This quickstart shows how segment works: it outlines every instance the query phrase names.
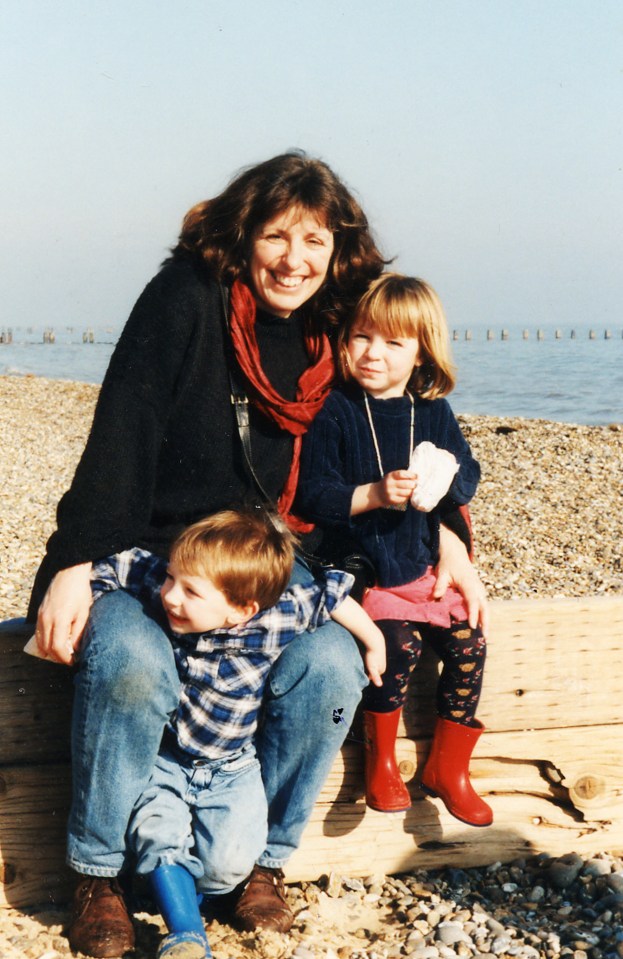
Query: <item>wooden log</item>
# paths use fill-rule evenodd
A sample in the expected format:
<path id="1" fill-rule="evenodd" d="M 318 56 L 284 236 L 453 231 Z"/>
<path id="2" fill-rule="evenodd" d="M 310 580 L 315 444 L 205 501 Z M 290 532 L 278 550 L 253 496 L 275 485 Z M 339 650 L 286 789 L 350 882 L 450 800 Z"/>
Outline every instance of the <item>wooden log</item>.
<path id="1" fill-rule="evenodd" d="M 71 891 L 72 876 L 64 861 L 66 822 L 69 807 L 70 775 L 69 765 L 40 765 L 1 767 L 0 775 L 0 906 L 20 907 L 45 903 L 55 904 L 67 902 Z"/>
<path id="2" fill-rule="evenodd" d="M 580 599 L 501 601 L 491 603 L 491 623 L 484 685 L 478 716 L 487 729 L 498 731 L 554 728 L 623 722 L 623 595 Z M 410 697 L 410 707 L 405 710 L 406 732 L 410 736 L 430 733 L 434 696 L 434 684 L 425 669 L 415 678 L 414 695 Z M 422 712 L 416 708 L 419 701 L 428 704 Z"/>
<path id="3" fill-rule="evenodd" d="M 0 624 L 0 751 L 0 766 L 17 762 L 21 764 L 69 761 L 69 730 L 71 707 L 72 673 L 70 669 L 23 654 L 23 648 L 33 629 L 21 620 L 13 620 Z"/>
<path id="4" fill-rule="evenodd" d="M 427 757 L 428 741 L 404 739 L 398 742 L 397 757 L 414 802 L 407 813 L 381 814 L 366 807 L 363 796 L 361 747 L 347 745 L 326 783 L 300 847 L 287 867 L 288 878 L 311 879 L 331 867 L 350 875 L 389 874 L 416 867 L 437 868 L 448 863 L 461 867 L 486 864 L 544 852 L 557 856 L 573 850 L 586 854 L 623 849 L 623 725 L 483 734 L 470 768 L 474 788 L 489 801 L 495 813 L 494 825 L 484 830 L 465 826 L 449 815 L 440 801 L 425 797 L 417 787 L 417 773 Z"/>
<path id="5" fill-rule="evenodd" d="M 486 829 L 473 829 L 454 820 L 439 801 L 423 796 L 416 784 L 428 751 L 433 724 L 437 663 L 427 655 L 412 677 L 410 702 L 397 748 L 400 769 L 415 802 L 407 813 L 380 814 L 364 806 L 361 728 L 356 723 L 323 788 L 300 846 L 287 867 L 288 880 L 314 879 L 331 869 L 351 876 L 395 872 L 414 867 L 437 868 L 449 863 L 465 867 L 544 852 L 556 855 L 574 850 L 581 854 L 623 851 L 623 596 L 575 600 L 500 601 L 492 604 L 492 622 L 484 690 L 479 716 L 487 727 L 477 746 L 471 766 L 473 785 L 493 807 L 496 822 Z M 68 873 L 63 864 L 65 823 L 69 799 L 68 724 L 71 696 L 71 670 L 25 656 L 21 651 L 28 632 L 14 624 L 0 629 L 0 880 L 0 905 L 27 906 L 47 901 L 64 901 L 68 892 Z"/>

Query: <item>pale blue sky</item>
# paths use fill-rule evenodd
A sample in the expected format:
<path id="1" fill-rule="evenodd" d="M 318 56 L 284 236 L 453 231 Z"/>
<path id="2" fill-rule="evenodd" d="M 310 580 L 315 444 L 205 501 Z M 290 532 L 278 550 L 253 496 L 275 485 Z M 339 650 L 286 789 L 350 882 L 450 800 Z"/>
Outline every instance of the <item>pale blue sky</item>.
<path id="1" fill-rule="evenodd" d="M 381 247 L 403 271 L 423 276 L 438 287 L 452 327 L 538 325 L 622 327 L 623 101 L 623 4 L 616 0 L 180 0 L 2 0 L 0 15 L 2 238 L 0 284 L 0 326 L 121 326 L 134 300 L 176 238 L 182 215 L 196 201 L 219 192 L 236 169 L 297 146 L 325 159 L 354 190 L 368 214 Z"/>

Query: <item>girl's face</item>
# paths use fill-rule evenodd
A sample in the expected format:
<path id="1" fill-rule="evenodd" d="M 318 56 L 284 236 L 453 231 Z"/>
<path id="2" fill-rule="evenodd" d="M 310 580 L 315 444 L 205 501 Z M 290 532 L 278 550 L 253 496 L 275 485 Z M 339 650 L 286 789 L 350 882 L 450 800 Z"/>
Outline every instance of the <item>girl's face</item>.
<path id="1" fill-rule="evenodd" d="M 394 337 L 381 333 L 375 325 L 362 324 L 355 320 L 350 332 L 347 347 L 348 363 L 351 374 L 360 386 L 369 394 L 378 399 L 403 396 L 414 368 L 419 363 L 419 343 L 416 337 Z"/>
<path id="2" fill-rule="evenodd" d="M 287 317 L 315 294 L 325 281 L 334 247 L 333 234 L 311 213 L 294 208 L 268 221 L 257 233 L 253 240 L 250 264 L 250 275 L 252 290 L 259 306 L 280 317 Z"/>

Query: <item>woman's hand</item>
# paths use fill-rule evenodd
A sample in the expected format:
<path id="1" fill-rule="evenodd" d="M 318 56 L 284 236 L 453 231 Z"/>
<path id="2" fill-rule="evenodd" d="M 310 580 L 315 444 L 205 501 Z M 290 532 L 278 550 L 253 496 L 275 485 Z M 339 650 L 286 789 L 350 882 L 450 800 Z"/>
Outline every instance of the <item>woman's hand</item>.
<path id="1" fill-rule="evenodd" d="M 46 593 L 39 609 L 35 634 L 39 648 L 42 654 L 67 665 L 72 664 L 74 652 L 79 643 L 87 621 L 92 601 L 90 583 L 91 563 L 85 563 L 59 571 L 53 579 Z"/>
<path id="2" fill-rule="evenodd" d="M 437 582 L 433 594 L 435 599 L 441 599 L 449 586 L 453 586 L 461 592 L 467 605 L 469 622 L 472 630 L 479 625 L 486 639 L 489 623 L 486 592 L 476 570 L 470 560 L 464 544 L 453 532 L 442 525 L 440 529 L 440 556 L 436 571 Z"/>

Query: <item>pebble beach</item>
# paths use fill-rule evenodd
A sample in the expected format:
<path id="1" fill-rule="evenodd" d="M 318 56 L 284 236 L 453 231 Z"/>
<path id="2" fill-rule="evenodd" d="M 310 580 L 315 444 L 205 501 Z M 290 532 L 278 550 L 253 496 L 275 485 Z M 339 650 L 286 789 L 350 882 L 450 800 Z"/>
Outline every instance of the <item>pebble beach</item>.
<path id="1" fill-rule="evenodd" d="M 215 959 L 320 959 L 452 959 L 456 957 L 517 956 L 526 959 L 623 959 L 623 858 L 609 850 L 585 861 L 572 852 L 556 859 L 545 857 L 465 870 L 450 867 L 436 872 L 415 871 L 399 877 L 376 876 L 371 862 L 369 877 L 322 876 L 318 882 L 290 885 L 289 896 L 296 915 L 295 927 L 288 936 L 239 934 L 215 921 L 210 928 L 210 942 Z M 492 600 L 623 594 L 623 424 L 584 426 L 514 418 L 459 416 L 460 423 L 483 472 L 479 491 L 471 507 L 478 570 Z M 33 578 L 53 526 L 56 503 L 69 484 L 87 436 L 99 388 L 93 385 L 27 376 L 0 376 L 0 424 L 2 432 L 0 535 L 2 562 L 0 576 L 0 620 L 24 615 Z M 46 910 L 26 912 L 0 909 L 0 959 L 60 959 L 71 955 L 63 930 L 68 914 Z M 139 914 L 136 959 L 153 959 L 162 929 L 158 917 Z"/>

